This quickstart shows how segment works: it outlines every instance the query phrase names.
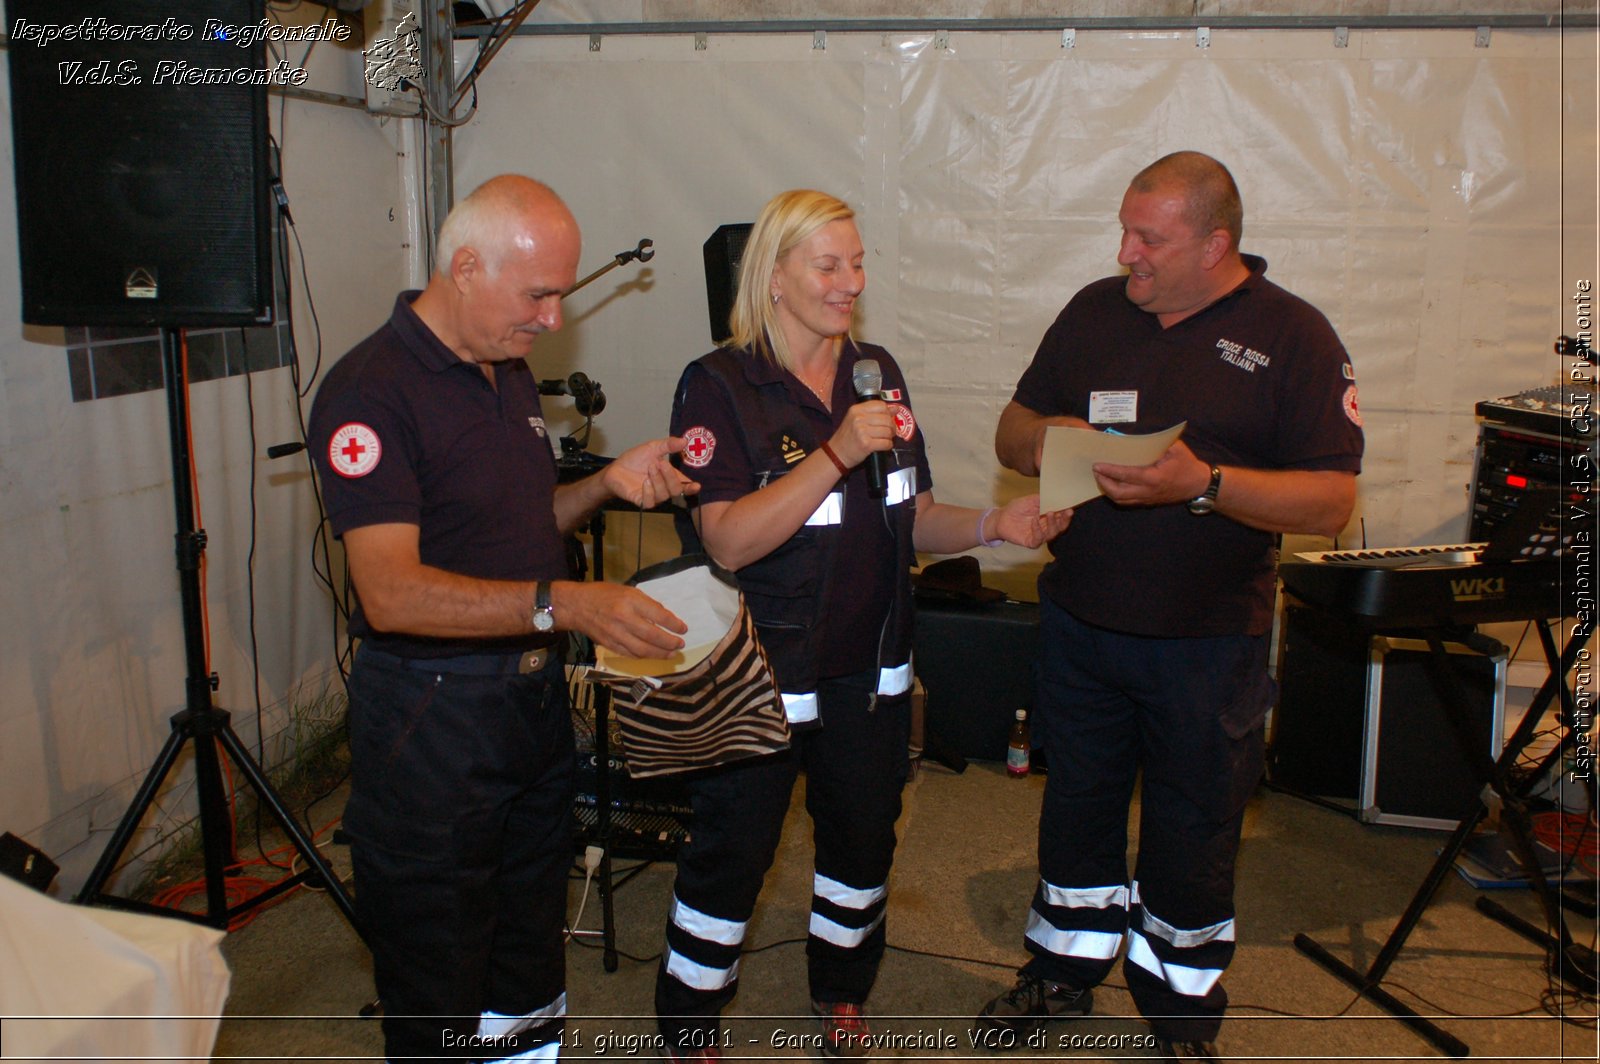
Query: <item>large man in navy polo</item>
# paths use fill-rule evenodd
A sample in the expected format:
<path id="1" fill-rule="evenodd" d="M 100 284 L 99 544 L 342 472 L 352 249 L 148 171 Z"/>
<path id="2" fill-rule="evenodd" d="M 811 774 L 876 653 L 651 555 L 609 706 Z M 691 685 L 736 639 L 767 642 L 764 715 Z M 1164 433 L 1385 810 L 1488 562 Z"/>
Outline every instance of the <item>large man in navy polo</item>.
<path id="1" fill-rule="evenodd" d="M 1233 178 L 1215 158 L 1178 151 L 1136 174 L 1122 201 L 1120 262 L 1128 274 L 1091 283 L 1075 296 L 1048 331 L 997 426 L 996 451 L 1005 466 L 1037 476 L 1045 432 L 1055 425 L 1139 434 L 1185 422 L 1182 438 L 1149 466 L 1095 465 L 1101 497 L 1080 506 L 1040 580 L 1041 624 L 1033 732 L 1050 765 L 1039 830 L 1040 875 L 1024 936 L 1030 958 L 1013 988 L 988 1002 L 977 1025 L 1028 1035 L 1053 1019 L 1083 1016 L 1123 950 L 1128 987 L 1167 1059 L 1219 1060 L 1215 1044 L 1228 998 L 1220 980 L 1235 953 L 1234 871 L 1245 807 L 1262 770 L 1264 717 L 1274 697 L 1265 657 L 1273 603 L 1277 532 L 1336 535 L 1350 518 L 1364 445 L 1353 368 L 1332 326 L 1315 308 L 1263 278 L 1266 262 L 1239 252 L 1244 210 Z M 1140 831 L 1132 878 L 1127 862 L 1129 806 L 1136 784 L 1140 789 Z"/>

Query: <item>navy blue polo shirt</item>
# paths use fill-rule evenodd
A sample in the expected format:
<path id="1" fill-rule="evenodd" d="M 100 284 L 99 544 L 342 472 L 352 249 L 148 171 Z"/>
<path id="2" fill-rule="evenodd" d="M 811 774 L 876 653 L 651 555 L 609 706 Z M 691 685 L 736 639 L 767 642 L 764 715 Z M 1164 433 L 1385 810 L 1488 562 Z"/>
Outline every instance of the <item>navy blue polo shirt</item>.
<path id="1" fill-rule="evenodd" d="M 567 555 L 554 518 L 553 495 L 557 481 L 554 453 L 545 429 L 536 382 L 525 360 L 493 364 L 494 387 L 477 365 L 462 360 L 439 340 L 410 308 L 418 292 L 400 294 L 389 322 L 348 352 L 328 373 L 313 403 L 308 443 L 318 470 L 329 521 L 335 534 L 379 523 L 417 524 L 422 564 L 476 578 L 519 581 L 569 578 Z M 503 640 L 448 640 L 372 630 L 358 604 L 350 625 L 352 634 L 393 655 L 421 657 L 518 649 L 539 643 L 531 634 Z"/>
<path id="2" fill-rule="evenodd" d="M 1201 461 L 1267 470 L 1360 472 L 1364 443 L 1354 369 L 1332 325 L 1316 308 L 1265 278 L 1266 260 L 1245 254 L 1250 277 L 1230 294 L 1169 328 L 1125 297 L 1125 275 L 1095 281 L 1076 294 L 1047 332 L 1012 397 L 1021 405 L 1044 416 L 1071 415 L 1090 421 L 1093 427 L 1142 435 L 1185 421 L 1184 441 Z M 1078 506 L 1068 530 L 1049 544 L 1055 559 L 1040 576 L 1040 591 L 1081 621 L 1135 635 L 1200 637 L 1265 633 L 1273 622 L 1277 536 L 1218 515 L 1196 516 L 1183 504 L 1119 507 L 1102 496 Z M 1096 421 L 1096 408 L 1117 412 L 1117 421 Z M 1096 402 L 1104 394 L 1121 398 L 1116 406 Z"/>

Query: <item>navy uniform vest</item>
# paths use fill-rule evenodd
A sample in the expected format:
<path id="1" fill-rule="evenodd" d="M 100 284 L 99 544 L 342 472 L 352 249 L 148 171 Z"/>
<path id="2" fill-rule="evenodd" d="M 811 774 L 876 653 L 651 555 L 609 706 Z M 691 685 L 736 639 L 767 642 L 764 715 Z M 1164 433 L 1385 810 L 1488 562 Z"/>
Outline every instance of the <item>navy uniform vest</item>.
<path id="1" fill-rule="evenodd" d="M 791 723 L 801 726 L 816 719 L 815 689 L 821 676 L 821 616 L 841 543 L 842 485 L 828 496 L 806 524 L 777 549 L 734 573 L 777 676 Z M 727 397 L 753 470 L 751 490 L 760 490 L 787 473 L 793 460 L 783 455 L 778 443 L 787 436 L 811 453 L 820 445 L 812 422 L 790 397 L 782 369 L 745 349 L 722 348 L 688 364 L 677 388 L 680 404 L 688 383 L 699 375 L 708 376 Z M 886 697 L 906 694 L 911 686 L 910 658 L 912 626 L 910 571 L 915 562 L 913 539 L 916 485 L 916 454 L 897 437 L 892 456 L 888 504 L 895 536 L 895 590 L 879 643 L 877 693 Z M 900 369 L 881 347 L 858 345 L 865 357 L 876 357 L 883 372 L 883 389 L 907 391 Z M 686 551 L 702 550 L 689 516 L 678 514 L 677 526 Z"/>

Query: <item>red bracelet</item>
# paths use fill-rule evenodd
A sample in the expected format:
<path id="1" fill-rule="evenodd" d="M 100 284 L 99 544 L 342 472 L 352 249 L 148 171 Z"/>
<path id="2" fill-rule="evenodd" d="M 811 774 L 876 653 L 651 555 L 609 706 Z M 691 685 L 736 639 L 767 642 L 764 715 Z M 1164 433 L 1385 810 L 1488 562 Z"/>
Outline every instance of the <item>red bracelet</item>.
<path id="1" fill-rule="evenodd" d="M 830 446 L 828 442 L 824 441 L 819 444 L 820 451 L 831 460 L 837 469 L 841 477 L 847 476 L 849 472 L 848 468 L 844 464 Z"/>

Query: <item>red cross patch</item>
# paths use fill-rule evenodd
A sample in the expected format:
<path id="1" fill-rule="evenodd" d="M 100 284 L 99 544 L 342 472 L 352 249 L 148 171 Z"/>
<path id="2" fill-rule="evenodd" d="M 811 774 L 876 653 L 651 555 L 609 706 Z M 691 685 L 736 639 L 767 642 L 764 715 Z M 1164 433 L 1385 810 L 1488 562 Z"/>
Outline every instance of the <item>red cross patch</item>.
<path id="1" fill-rule="evenodd" d="M 900 403 L 890 403 L 888 408 L 894 420 L 895 432 L 901 439 L 910 441 L 916 427 L 914 416 L 908 407 Z"/>
<path id="2" fill-rule="evenodd" d="M 716 445 L 715 435 L 703 426 L 694 426 L 683 433 L 685 444 L 683 452 L 684 464 L 692 468 L 703 468 L 711 461 Z"/>
<path id="3" fill-rule="evenodd" d="M 329 444 L 328 457 L 331 468 L 340 475 L 347 478 L 357 478 L 366 476 L 376 468 L 381 458 L 382 445 L 375 431 L 363 423 L 351 422 L 340 426 L 333 434 Z"/>
<path id="4" fill-rule="evenodd" d="M 1343 409 L 1348 419 L 1358 427 L 1363 426 L 1363 420 L 1358 407 L 1357 388 L 1355 384 L 1350 384 L 1346 390 L 1342 398 Z"/>

